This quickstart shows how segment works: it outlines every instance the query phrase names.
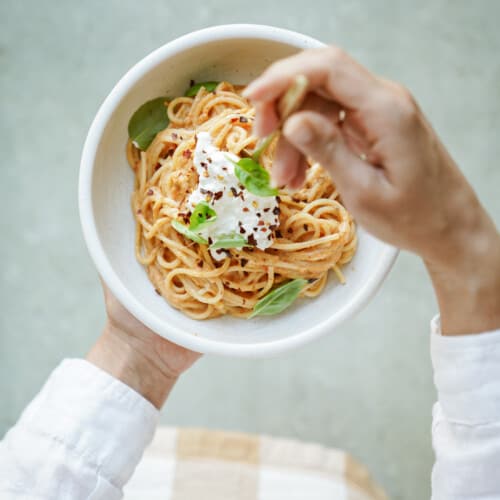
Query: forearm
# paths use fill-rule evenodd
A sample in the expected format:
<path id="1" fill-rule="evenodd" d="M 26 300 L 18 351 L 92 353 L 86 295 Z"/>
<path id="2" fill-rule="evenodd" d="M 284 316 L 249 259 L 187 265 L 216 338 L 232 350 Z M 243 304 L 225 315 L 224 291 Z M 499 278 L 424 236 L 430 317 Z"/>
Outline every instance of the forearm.
<path id="1" fill-rule="evenodd" d="M 498 381 L 500 372 L 500 237 L 492 221 L 476 200 L 477 204 L 467 204 L 468 213 L 450 234 L 444 234 L 437 243 L 438 253 L 425 261 L 438 299 L 441 318 L 433 324 L 431 348 L 438 399 L 433 412 L 433 442 L 436 458 L 432 479 L 433 487 L 433 499 L 488 499 L 498 498 L 500 487 L 497 471 L 500 466 L 500 393 Z"/>
<path id="2" fill-rule="evenodd" d="M 433 283 L 439 306 L 443 335 L 457 335 L 494 330 L 500 327 L 500 236 L 492 220 L 481 206 L 466 208 L 472 213 L 453 229 L 453 235 L 442 235 L 441 241 L 434 246 L 435 253 L 424 260 Z"/>
<path id="3" fill-rule="evenodd" d="M 108 373 L 133 389 L 153 404 L 156 408 L 160 409 L 177 380 L 177 375 L 172 375 L 156 363 L 150 352 L 142 346 L 140 341 L 124 333 L 108 321 L 105 326 L 102 334 L 87 356 L 87 360 Z"/>

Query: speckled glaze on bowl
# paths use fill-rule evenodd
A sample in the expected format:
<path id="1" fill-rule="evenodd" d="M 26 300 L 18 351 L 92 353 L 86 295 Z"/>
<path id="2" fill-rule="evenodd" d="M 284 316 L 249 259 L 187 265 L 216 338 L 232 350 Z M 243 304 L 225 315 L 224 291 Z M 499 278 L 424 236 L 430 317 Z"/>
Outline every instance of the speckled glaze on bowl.
<path id="1" fill-rule="evenodd" d="M 132 113 L 144 102 L 160 95 L 181 95 L 191 80 L 226 80 L 240 84 L 248 83 L 274 61 L 306 48 L 323 46 L 321 42 L 299 33 L 262 25 L 221 25 L 190 33 L 166 44 L 142 59 L 123 76 L 102 104 L 89 130 L 82 154 L 79 182 L 79 209 L 84 236 L 90 253 L 101 276 L 118 299 L 133 315 L 161 336 L 195 351 L 242 357 L 261 357 L 270 356 L 295 348 L 331 331 L 362 308 L 376 292 L 393 264 L 398 251 L 358 228 L 359 248 L 352 262 L 344 268 L 347 284 L 342 287 L 332 278 L 323 292 L 318 298 L 300 300 L 281 315 L 245 320 L 225 317 L 202 321 L 192 320 L 172 307 L 156 294 L 142 266 L 136 261 L 134 253 L 134 221 L 130 206 L 130 197 L 133 187 L 133 174 L 126 161 L 127 124 Z"/>

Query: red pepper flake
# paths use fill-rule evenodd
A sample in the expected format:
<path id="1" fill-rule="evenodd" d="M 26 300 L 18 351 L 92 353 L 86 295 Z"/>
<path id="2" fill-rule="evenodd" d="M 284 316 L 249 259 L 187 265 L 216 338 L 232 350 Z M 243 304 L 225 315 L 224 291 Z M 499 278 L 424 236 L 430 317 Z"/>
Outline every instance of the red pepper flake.
<path id="1" fill-rule="evenodd" d="M 135 212 L 138 214 L 142 214 L 142 210 L 140 209 L 139 209 Z"/>
<path id="2" fill-rule="evenodd" d="M 155 292 L 159 295 L 161 295 L 161 292 L 156 288 L 155 287 Z"/>
<path id="3" fill-rule="evenodd" d="M 148 195 L 153 195 L 154 193 L 153 189 L 149 188 L 151 189 L 148 189 L 147 194 Z"/>
<path id="4" fill-rule="evenodd" d="M 307 224 L 303 224 L 303 227 L 305 231 L 308 231 L 308 225 Z"/>
<path id="5" fill-rule="evenodd" d="M 282 238 L 282 234 L 280 230 L 276 230 L 275 232 L 275 236 L 278 238 Z"/>
<path id="6" fill-rule="evenodd" d="M 275 215 L 280 215 L 280 209 L 277 205 L 275 208 L 274 206 L 273 213 Z"/>
<path id="7" fill-rule="evenodd" d="M 237 197 L 238 193 L 236 189 L 237 188 L 231 187 L 230 190 L 234 197 Z"/>
<path id="8" fill-rule="evenodd" d="M 243 212 L 249 212 L 249 208 L 247 207 L 243 207 Z"/>
<path id="9" fill-rule="evenodd" d="M 246 123 L 248 122 L 248 118 L 247 118 L 244 116 L 240 116 L 239 119 L 240 123 Z"/>
<path id="10" fill-rule="evenodd" d="M 252 234 L 250 234 L 247 239 L 248 243 L 252 245 L 256 245 L 257 243 L 254 235 Z M 249 250 L 251 250 L 250 248 Z"/>
<path id="11" fill-rule="evenodd" d="M 259 226 L 263 226 L 265 224 L 263 220 L 259 220 L 257 225 Z"/>
<path id="12" fill-rule="evenodd" d="M 238 118 L 237 117 L 233 117 L 232 119 L 231 117 L 231 123 L 237 122 L 238 120 Z"/>
<path id="13" fill-rule="evenodd" d="M 261 227 L 261 232 L 266 232 L 267 230 L 267 228 L 263 227 L 262 229 Z"/>
<path id="14" fill-rule="evenodd" d="M 192 154 L 191 150 L 189 149 L 185 149 L 187 150 L 184 150 L 182 154 L 184 158 L 189 158 L 187 159 L 191 158 Z"/>
<path id="15" fill-rule="evenodd" d="M 242 234 L 246 233 L 246 231 L 244 227 L 242 225 L 239 230 L 240 234 Z"/>
<path id="16" fill-rule="evenodd" d="M 156 171 L 161 168 L 161 164 L 159 163 L 157 163 L 155 167 L 155 171 Z"/>
<path id="17" fill-rule="evenodd" d="M 264 212 L 268 212 L 270 209 L 270 207 L 267 207 L 263 209 Z"/>
<path id="18" fill-rule="evenodd" d="M 290 226 L 287 230 L 288 233 L 293 233 L 293 230 Z"/>
<path id="19" fill-rule="evenodd" d="M 215 201 L 219 199 L 223 196 L 223 192 L 221 191 L 214 193 L 214 195 L 213 196 Z"/>
<path id="20" fill-rule="evenodd" d="M 241 261 L 241 266 L 244 267 L 247 265 L 248 261 L 248 259 L 244 258 L 242 258 Z"/>

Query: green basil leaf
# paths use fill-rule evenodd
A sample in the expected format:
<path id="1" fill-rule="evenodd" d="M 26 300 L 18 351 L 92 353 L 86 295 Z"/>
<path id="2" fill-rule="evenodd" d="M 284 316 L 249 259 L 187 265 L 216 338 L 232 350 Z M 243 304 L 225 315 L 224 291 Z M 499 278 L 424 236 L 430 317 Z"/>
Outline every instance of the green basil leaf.
<path id="1" fill-rule="evenodd" d="M 218 81 L 207 81 L 205 82 L 201 82 L 192 86 L 185 92 L 185 96 L 188 97 L 195 97 L 202 86 L 203 87 L 210 92 L 214 91 L 217 86 L 220 82 Z"/>
<path id="2" fill-rule="evenodd" d="M 207 203 L 202 201 L 197 204 L 194 209 L 191 215 L 189 229 L 199 231 L 215 221 L 217 219 L 217 215 L 215 211 Z"/>
<path id="3" fill-rule="evenodd" d="M 280 313 L 292 304 L 296 299 L 301 291 L 308 282 L 307 280 L 301 278 L 292 280 L 284 284 L 279 286 L 270 292 L 256 303 L 252 313 L 248 318 L 252 318 L 258 315 L 274 315 Z"/>
<path id="4" fill-rule="evenodd" d="M 212 249 L 225 248 L 223 249 L 232 248 L 240 248 L 246 246 L 250 246 L 247 241 L 242 235 L 234 234 L 228 235 L 222 235 L 209 247 Z"/>
<path id="5" fill-rule="evenodd" d="M 189 227 L 176 220 L 172 220 L 171 223 L 172 227 L 178 232 L 184 236 L 200 244 L 208 244 L 208 241 L 194 232 L 194 231 L 190 230 Z"/>
<path id="6" fill-rule="evenodd" d="M 248 191 L 258 196 L 264 197 L 269 196 L 276 196 L 278 193 L 278 189 L 270 187 L 270 174 L 257 162 L 250 158 L 242 158 L 237 163 L 233 162 L 235 166 L 235 174 L 238 179 Z"/>
<path id="7" fill-rule="evenodd" d="M 137 109 L 130 119 L 128 126 L 128 133 L 130 138 L 137 147 L 143 151 L 147 149 L 157 134 L 168 126 L 169 122 L 165 102 L 169 99 L 166 97 L 159 97 L 145 103 Z"/>

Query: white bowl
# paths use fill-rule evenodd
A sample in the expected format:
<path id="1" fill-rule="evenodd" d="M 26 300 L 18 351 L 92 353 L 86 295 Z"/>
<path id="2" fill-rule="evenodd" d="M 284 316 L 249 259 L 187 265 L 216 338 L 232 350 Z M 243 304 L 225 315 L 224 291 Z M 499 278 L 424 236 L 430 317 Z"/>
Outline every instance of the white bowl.
<path id="1" fill-rule="evenodd" d="M 353 261 L 344 268 L 347 284 L 343 286 L 331 279 L 322 294 L 314 299 L 301 299 L 281 315 L 247 320 L 225 317 L 202 321 L 192 320 L 171 306 L 155 292 L 142 266 L 136 261 L 134 253 L 134 221 L 130 206 L 130 197 L 133 187 L 133 175 L 125 156 L 128 121 L 134 111 L 145 101 L 161 95 L 175 96 L 183 93 L 191 80 L 226 80 L 240 84 L 248 83 L 257 76 L 272 62 L 306 48 L 324 46 L 321 42 L 296 32 L 260 25 L 222 25 L 187 34 L 159 48 L 140 61 L 122 77 L 102 104 L 91 126 L 83 149 L 79 181 L 79 203 L 82 228 L 89 251 L 101 276 L 118 299 L 133 315 L 161 336 L 195 351 L 243 357 L 261 357 L 273 355 L 302 345 L 334 329 L 361 309 L 375 293 L 393 264 L 398 251 L 358 228 L 359 247 Z"/>

